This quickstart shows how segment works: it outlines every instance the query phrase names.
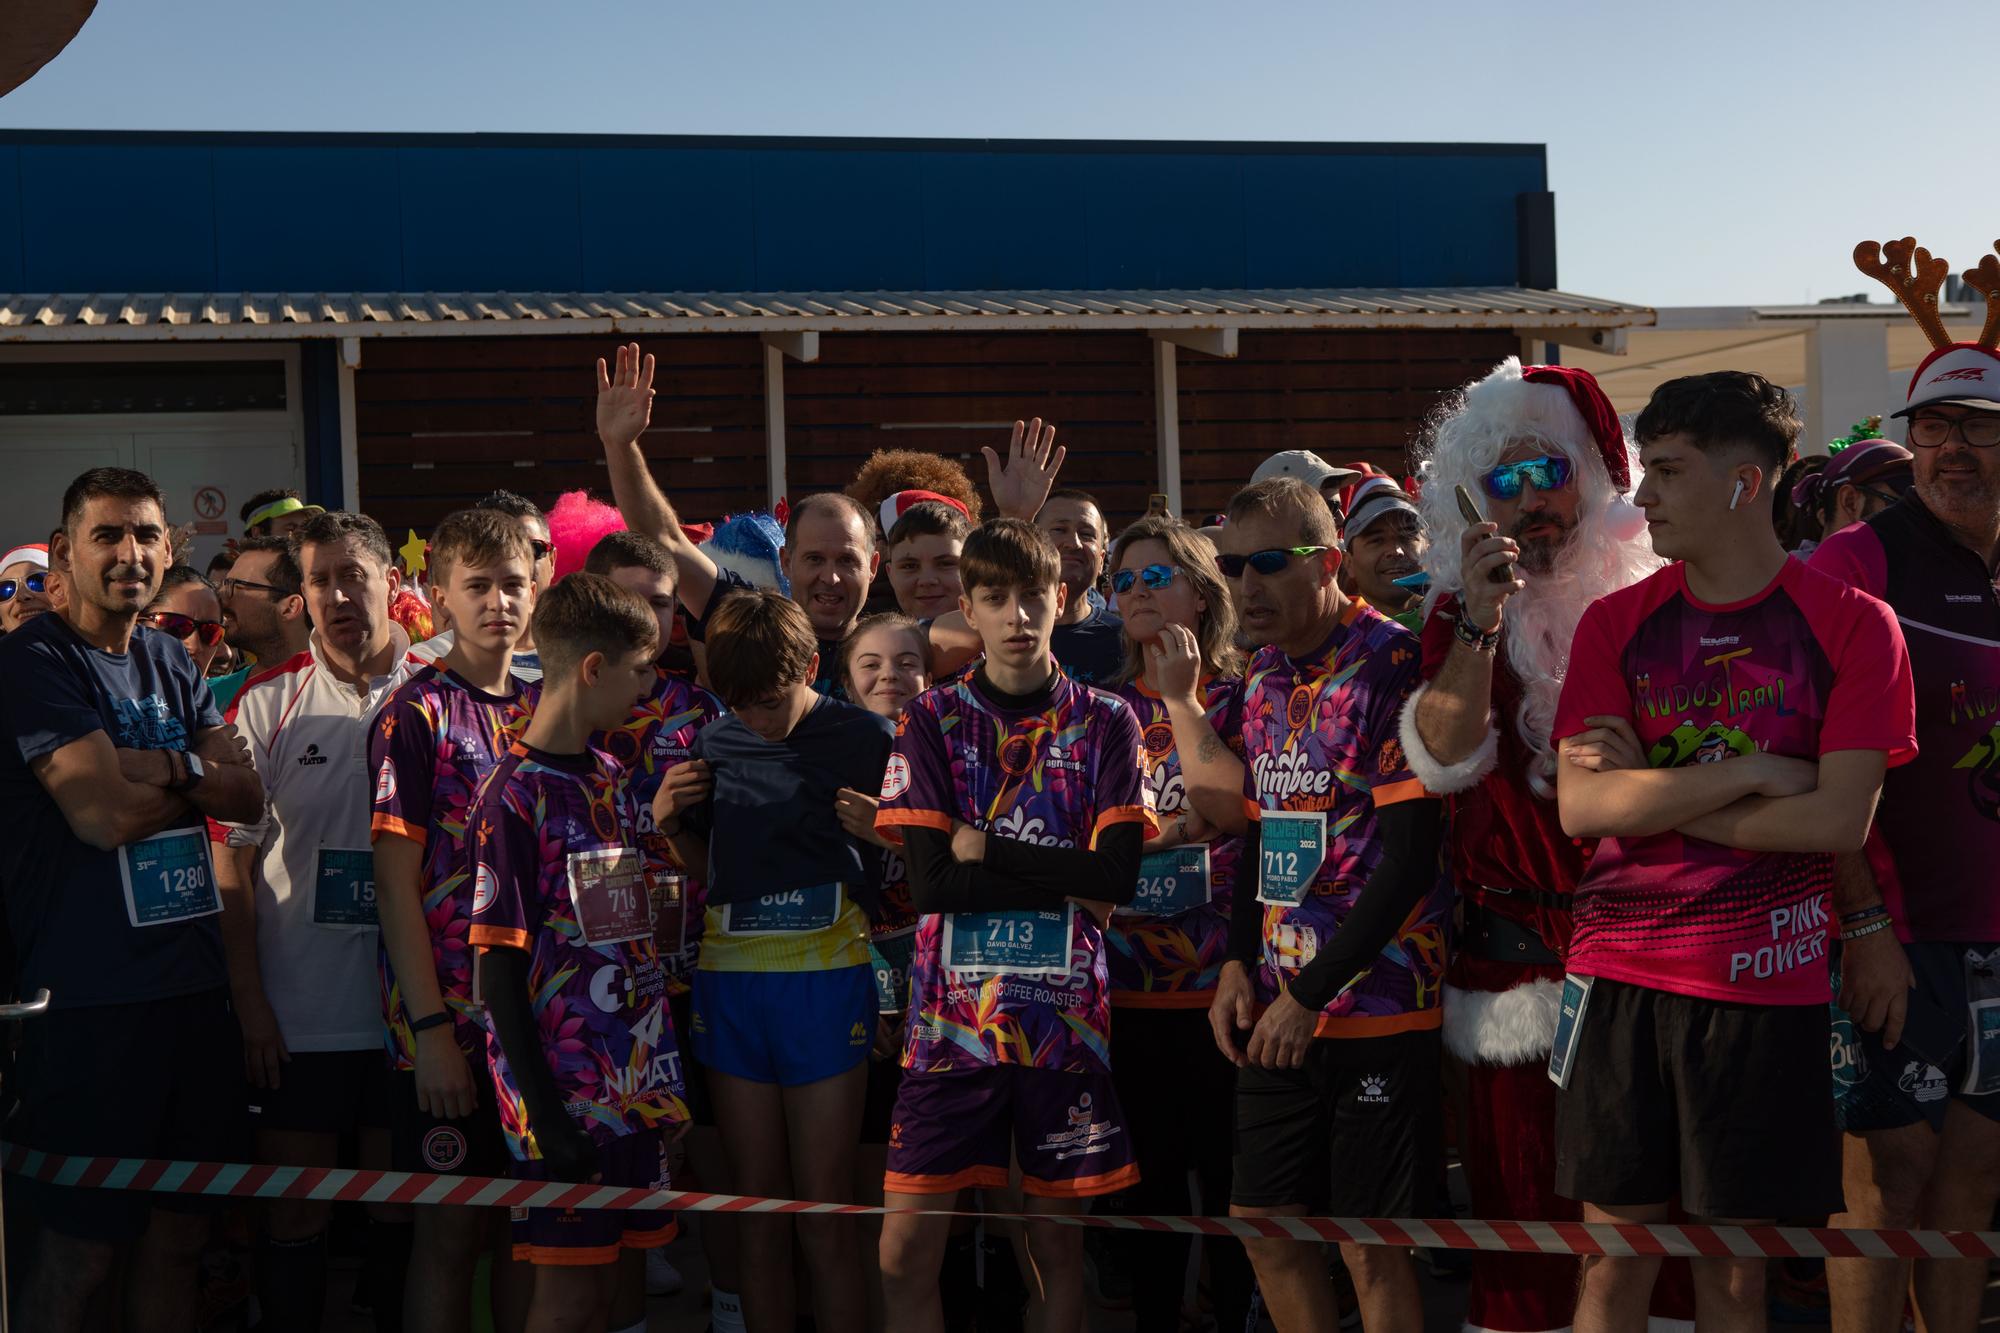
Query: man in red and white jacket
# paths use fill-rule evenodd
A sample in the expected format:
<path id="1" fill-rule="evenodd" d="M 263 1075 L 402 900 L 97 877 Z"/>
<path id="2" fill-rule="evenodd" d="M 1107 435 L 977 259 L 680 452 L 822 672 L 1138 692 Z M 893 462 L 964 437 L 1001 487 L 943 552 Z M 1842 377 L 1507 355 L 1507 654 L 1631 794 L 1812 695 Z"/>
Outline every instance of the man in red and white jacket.
<path id="1" fill-rule="evenodd" d="M 1589 603 L 1658 569 L 1637 510 L 1623 496 L 1632 488 L 1632 458 L 1617 414 L 1588 372 L 1564 367 L 1523 367 L 1511 357 L 1466 390 L 1421 445 L 1421 506 L 1431 541 L 1424 562 L 1432 580 L 1422 638 L 1422 684 L 1401 715 L 1401 738 L 1412 772 L 1449 803 L 1451 868 L 1463 904 L 1464 924 L 1445 984 L 1444 1041 L 1467 1069 L 1469 1109 L 1464 1162 L 1475 1217 L 1526 1220 L 1573 1220 L 1578 1207 L 1554 1193 L 1556 1088 L 1545 1072 L 1558 1015 L 1572 894 L 1590 850 L 1561 831 L 1555 799 L 1553 725 L 1574 629 Z M 1568 1328 L 1574 1309 L 1578 1263 L 1570 1258 L 1475 1255 L 1467 1329 L 1527 1333 Z M 1456 487 L 1469 492 L 1488 522 L 1471 524 L 1458 507 Z"/>

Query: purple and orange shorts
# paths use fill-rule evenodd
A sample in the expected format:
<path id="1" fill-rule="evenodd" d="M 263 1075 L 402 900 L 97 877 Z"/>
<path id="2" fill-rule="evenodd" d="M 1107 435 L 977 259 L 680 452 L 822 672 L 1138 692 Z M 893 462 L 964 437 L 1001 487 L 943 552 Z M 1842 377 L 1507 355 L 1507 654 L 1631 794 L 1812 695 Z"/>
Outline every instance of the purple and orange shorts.
<path id="1" fill-rule="evenodd" d="M 922 1195 L 952 1193 L 967 1187 L 1005 1187 L 1011 1162 L 1019 1159 L 1025 1194 L 1041 1197 L 1093 1197 L 1126 1189 L 1139 1180 L 1133 1149 L 1110 1075 L 1001 1065 L 978 1068 L 904 1072 L 890 1123 L 885 1192 Z"/>
<path id="2" fill-rule="evenodd" d="M 512 1215 L 512 1255 L 518 1261 L 550 1266 L 587 1266 L 615 1262 L 622 1250 L 657 1248 L 670 1243 L 679 1232 L 675 1214 L 667 1211 L 515 1208 Z M 625 1136 L 599 1147 L 601 1183 L 610 1186 L 665 1189 L 670 1187 L 664 1138 L 658 1131 Z M 543 1180 L 550 1178 L 543 1161 L 514 1162 L 513 1173 L 516 1179 Z"/>

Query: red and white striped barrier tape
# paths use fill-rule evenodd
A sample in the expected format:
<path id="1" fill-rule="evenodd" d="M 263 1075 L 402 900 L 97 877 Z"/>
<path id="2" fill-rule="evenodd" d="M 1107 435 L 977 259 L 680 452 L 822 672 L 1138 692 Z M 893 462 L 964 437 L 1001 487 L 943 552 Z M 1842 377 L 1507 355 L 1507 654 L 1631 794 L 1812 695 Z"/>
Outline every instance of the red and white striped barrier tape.
<path id="1" fill-rule="evenodd" d="M 1301 1217 L 1236 1218 L 1175 1216 L 1039 1215 L 916 1210 L 926 1214 L 1049 1221 L 1088 1227 L 1258 1239 L 1293 1239 L 1441 1249 L 1576 1255 L 1703 1257 L 2000 1258 L 2000 1232 L 1851 1229 L 1757 1226 Z M 429 1205 L 602 1209 L 874 1217 L 897 1211 L 869 1205 L 823 1203 L 720 1194 L 400 1172 L 57 1155 L 4 1143 L 0 1155 L 5 1172 L 52 1185 L 245 1198 L 282 1198 Z"/>

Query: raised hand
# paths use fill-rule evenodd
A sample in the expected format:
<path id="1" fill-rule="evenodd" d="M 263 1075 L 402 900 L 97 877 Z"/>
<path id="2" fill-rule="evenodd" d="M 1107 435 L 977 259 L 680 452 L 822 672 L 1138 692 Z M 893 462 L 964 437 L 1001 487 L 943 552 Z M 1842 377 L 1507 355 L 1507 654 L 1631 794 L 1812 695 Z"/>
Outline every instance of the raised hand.
<path id="1" fill-rule="evenodd" d="M 608 447 L 628 445 L 637 440 L 648 426 L 654 394 L 655 358 L 652 354 L 641 355 L 637 343 L 619 346 L 614 369 L 601 358 L 596 362 L 597 382 L 596 427 L 601 440 Z"/>
<path id="2" fill-rule="evenodd" d="M 1511 539 L 1498 535 L 1497 524 L 1484 522 L 1469 525 L 1461 537 L 1461 614 L 1466 615 L 1477 630 L 1489 633 L 1499 628 L 1506 600 L 1527 587 L 1519 575 L 1519 545 Z M 1510 569 L 1512 576 L 1502 582 L 1492 581 L 1493 570 Z"/>
<path id="3" fill-rule="evenodd" d="M 1066 448 L 1055 444 L 1055 428 L 1038 418 L 1026 423 L 1016 420 L 1012 429 L 1005 463 L 991 446 L 981 447 L 987 463 L 989 484 L 1001 516 L 1033 520 L 1051 491 L 1066 455 Z"/>
<path id="4" fill-rule="evenodd" d="M 1145 646 L 1145 653 L 1154 673 L 1154 685 L 1163 698 L 1173 700 L 1193 698 L 1197 690 L 1202 663 L 1199 643 L 1194 634 L 1183 625 L 1169 623 L 1164 626 L 1157 642 Z"/>

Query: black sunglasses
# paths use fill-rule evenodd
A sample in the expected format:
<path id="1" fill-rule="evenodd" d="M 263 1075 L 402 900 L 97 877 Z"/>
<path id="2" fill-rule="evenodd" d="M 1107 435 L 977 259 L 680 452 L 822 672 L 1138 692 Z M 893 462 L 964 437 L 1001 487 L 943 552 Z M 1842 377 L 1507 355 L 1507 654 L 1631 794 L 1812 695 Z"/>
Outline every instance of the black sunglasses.
<path id="1" fill-rule="evenodd" d="M 552 541 L 536 539 L 530 539 L 530 545 L 534 560 L 539 562 L 550 557 L 555 550 L 555 546 Z"/>
<path id="2" fill-rule="evenodd" d="M 1218 555 L 1218 564 L 1225 577 L 1233 580 L 1241 577 L 1246 566 L 1265 576 L 1275 575 L 1287 568 L 1293 557 L 1302 557 L 1324 552 L 1332 548 L 1322 545 L 1304 545 L 1290 548 L 1270 548 L 1243 555 L 1231 553 Z"/>

